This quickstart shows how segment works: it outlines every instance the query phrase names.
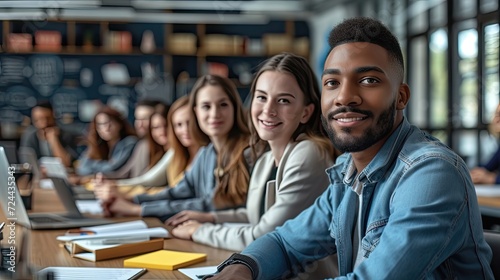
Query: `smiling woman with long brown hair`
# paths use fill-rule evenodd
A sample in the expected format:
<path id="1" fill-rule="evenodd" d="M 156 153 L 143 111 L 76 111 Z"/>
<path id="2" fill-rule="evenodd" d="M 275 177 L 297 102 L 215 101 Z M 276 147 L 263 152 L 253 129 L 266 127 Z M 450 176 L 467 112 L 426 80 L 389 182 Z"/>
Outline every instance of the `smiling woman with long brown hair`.
<path id="1" fill-rule="evenodd" d="M 328 185 L 328 178 L 323 170 L 332 165 L 334 149 L 321 125 L 320 91 L 313 71 L 305 59 L 290 53 L 282 53 L 274 56 L 267 60 L 256 74 L 250 90 L 251 101 L 250 114 L 252 123 L 250 127 L 252 140 L 251 147 L 257 150 L 263 145 L 268 145 L 270 149 L 256 160 L 251 176 L 246 205 L 238 209 L 230 209 L 205 213 L 190 210 L 182 211 L 168 220 L 166 225 L 177 226 L 170 233 L 176 237 L 190 240 L 215 247 L 235 251 L 241 251 L 257 238 L 273 230 L 295 216 L 308 207 L 324 192 Z M 316 264 L 318 268 L 309 278 L 314 279 L 321 279 L 335 272 L 335 268 L 326 263 Z M 227 222 L 243 224 L 226 226 Z"/>

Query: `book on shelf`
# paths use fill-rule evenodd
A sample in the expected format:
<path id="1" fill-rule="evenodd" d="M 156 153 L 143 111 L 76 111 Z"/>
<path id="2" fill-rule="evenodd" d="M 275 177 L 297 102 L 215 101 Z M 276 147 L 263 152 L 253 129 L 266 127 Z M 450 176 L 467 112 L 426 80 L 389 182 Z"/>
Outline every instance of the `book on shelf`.
<path id="1" fill-rule="evenodd" d="M 124 260 L 124 267 L 134 267 L 156 269 L 173 270 L 185 267 L 194 264 L 205 261 L 206 259 L 206 253 L 196 253 L 166 250 L 157 251 L 130 258 Z"/>

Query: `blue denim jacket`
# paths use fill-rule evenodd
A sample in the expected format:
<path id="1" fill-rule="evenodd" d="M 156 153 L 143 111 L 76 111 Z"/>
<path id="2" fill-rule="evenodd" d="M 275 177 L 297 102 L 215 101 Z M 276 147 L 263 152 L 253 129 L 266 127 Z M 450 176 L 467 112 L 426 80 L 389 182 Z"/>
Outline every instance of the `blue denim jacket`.
<path id="1" fill-rule="evenodd" d="M 357 252 L 352 245 L 352 231 L 355 220 L 357 194 L 351 190 L 352 179 L 344 177 L 353 161 L 349 153 L 341 156 L 335 165 L 327 170 L 331 184 L 325 193 L 316 200 L 315 204 L 273 232 L 258 239 L 242 252 L 251 256 L 257 261 L 259 268 L 259 279 L 279 279 L 303 269 L 314 270 L 314 265 L 309 267 L 304 264 L 337 252 L 340 279 L 494 279 L 489 265 L 492 254 L 483 237 L 482 225 L 475 192 L 467 167 L 460 157 L 433 137 L 410 125 L 405 119 L 358 177 L 363 187 L 363 202 L 360 215 L 364 222 L 359 230 L 362 234 L 361 242 L 363 262 L 353 270 L 353 255 Z"/>

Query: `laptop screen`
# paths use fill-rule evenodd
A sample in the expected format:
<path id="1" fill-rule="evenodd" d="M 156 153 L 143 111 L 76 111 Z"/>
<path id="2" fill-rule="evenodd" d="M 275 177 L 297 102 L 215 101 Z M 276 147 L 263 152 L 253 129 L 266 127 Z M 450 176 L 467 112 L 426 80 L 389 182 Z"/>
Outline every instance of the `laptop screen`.
<path id="1" fill-rule="evenodd" d="M 6 219 L 10 222 L 14 222 L 26 227 L 30 228 L 30 223 L 27 212 L 22 201 L 20 194 L 15 183 L 15 179 L 13 175 L 13 168 L 9 164 L 4 148 L 0 146 L 0 203 L 4 214 Z"/>
<path id="2" fill-rule="evenodd" d="M 0 140 L 0 146 L 4 147 L 4 151 L 10 164 L 15 164 L 20 163 L 17 156 L 17 142 L 13 140 Z"/>

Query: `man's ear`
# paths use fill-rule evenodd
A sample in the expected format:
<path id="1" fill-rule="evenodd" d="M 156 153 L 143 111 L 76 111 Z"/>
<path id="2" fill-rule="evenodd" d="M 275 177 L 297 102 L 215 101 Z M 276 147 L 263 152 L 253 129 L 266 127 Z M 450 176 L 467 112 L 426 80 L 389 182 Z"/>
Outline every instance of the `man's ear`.
<path id="1" fill-rule="evenodd" d="M 313 103 L 311 103 L 304 108 L 303 113 L 301 119 L 301 123 L 305 124 L 306 123 L 308 122 L 310 118 L 314 111 L 315 107 Z"/>
<path id="2" fill-rule="evenodd" d="M 399 85 L 399 90 L 398 92 L 396 108 L 397 110 L 401 110 L 405 109 L 407 105 L 410 98 L 410 89 L 408 85 L 404 83 L 401 83 L 400 87 Z"/>

